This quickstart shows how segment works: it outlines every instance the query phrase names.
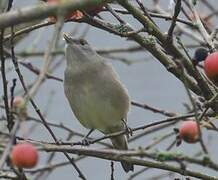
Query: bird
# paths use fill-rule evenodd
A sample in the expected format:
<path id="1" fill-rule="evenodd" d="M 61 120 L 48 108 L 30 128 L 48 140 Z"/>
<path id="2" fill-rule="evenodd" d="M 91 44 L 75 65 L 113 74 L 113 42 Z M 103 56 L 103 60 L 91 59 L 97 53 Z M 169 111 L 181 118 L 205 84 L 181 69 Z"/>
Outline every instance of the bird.
<path id="1" fill-rule="evenodd" d="M 127 114 L 130 109 L 130 98 L 127 90 L 121 82 L 118 75 L 115 71 L 111 64 L 107 63 L 89 44 L 85 39 L 76 39 L 65 33 L 63 36 L 66 42 L 65 52 L 66 64 L 66 68 L 64 74 L 64 91 L 73 112 L 76 117 L 83 126 L 91 130 L 96 129 L 105 134 L 113 133 L 126 130 L 127 126 L 126 127 Z M 122 135 L 111 137 L 110 139 L 115 149 L 122 150 L 128 150 L 127 136 L 123 134 Z M 121 160 L 121 164 L 126 173 L 134 170 L 133 164 Z"/>

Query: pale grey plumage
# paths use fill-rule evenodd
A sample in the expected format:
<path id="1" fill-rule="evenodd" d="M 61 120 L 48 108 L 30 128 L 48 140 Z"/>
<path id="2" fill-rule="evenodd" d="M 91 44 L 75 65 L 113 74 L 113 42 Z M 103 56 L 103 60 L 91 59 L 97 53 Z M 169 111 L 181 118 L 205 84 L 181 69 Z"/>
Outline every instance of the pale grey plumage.
<path id="1" fill-rule="evenodd" d="M 121 119 L 126 119 L 128 111 L 129 111 L 130 103 L 129 97 L 127 91 L 121 83 L 117 75 L 112 66 L 104 61 L 102 57 L 95 52 L 86 41 L 78 39 L 76 40 L 66 35 L 63 36 L 67 42 L 66 51 L 65 53 L 67 62 L 67 66 L 65 70 L 64 86 L 65 94 L 75 115 L 82 125 L 90 129 L 97 129 L 105 134 L 117 132 L 126 129 Z M 115 148 L 124 150 L 128 149 L 127 142 L 125 135 L 122 135 L 117 137 L 111 138 L 111 140 Z M 122 166 L 126 172 L 133 170 L 133 165 L 122 161 Z"/>

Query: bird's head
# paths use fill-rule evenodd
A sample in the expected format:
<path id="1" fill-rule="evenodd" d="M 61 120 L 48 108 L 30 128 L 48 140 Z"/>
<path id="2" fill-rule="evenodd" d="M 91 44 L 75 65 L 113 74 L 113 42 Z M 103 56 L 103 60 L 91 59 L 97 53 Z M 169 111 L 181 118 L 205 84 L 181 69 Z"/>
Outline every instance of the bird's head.
<path id="1" fill-rule="evenodd" d="M 73 61 L 82 62 L 86 62 L 92 60 L 93 55 L 96 55 L 96 53 L 91 47 L 86 40 L 79 38 L 80 39 L 76 39 L 65 33 L 63 36 L 66 42 L 65 53 L 66 58 L 67 62 L 68 63 Z"/>

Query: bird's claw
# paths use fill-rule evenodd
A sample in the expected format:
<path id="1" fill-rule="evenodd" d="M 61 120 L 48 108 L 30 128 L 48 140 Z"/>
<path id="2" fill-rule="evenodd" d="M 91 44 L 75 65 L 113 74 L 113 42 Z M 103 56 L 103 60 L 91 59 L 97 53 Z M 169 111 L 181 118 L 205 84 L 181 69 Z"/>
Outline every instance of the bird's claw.
<path id="1" fill-rule="evenodd" d="M 125 127 L 126 135 L 127 133 L 127 138 L 128 138 L 133 135 L 133 131 L 127 124 L 125 120 L 126 119 L 122 119 L 123 122 Z"/>
<path id="2" fill-rule="evenodd" d="M 133 136 L 133 132 L 132 128 L 131 128 L 127 126 L 126 127 L 126 131 L 128 139 L 130 136 Z"/>
<path id="3" fill-rule="evenodd" d="M 81 145 L 84 146 L 88 146 L 92 143 L 91 142 L 88 138 L 84 138 L 83 140 L 82 138 Z"/>

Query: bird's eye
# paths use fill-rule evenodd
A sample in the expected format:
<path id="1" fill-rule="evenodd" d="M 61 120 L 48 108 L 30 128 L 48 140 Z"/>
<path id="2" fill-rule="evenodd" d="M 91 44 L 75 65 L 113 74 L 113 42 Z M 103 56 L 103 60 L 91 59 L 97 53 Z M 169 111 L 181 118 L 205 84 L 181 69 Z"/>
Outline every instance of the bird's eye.
<path id="1" fill-rule="evenodd" d="M 82 45 L 86 45 L 87 44 L 86 40 L 82 39 L 80 39 L 80 44 Z"/>

